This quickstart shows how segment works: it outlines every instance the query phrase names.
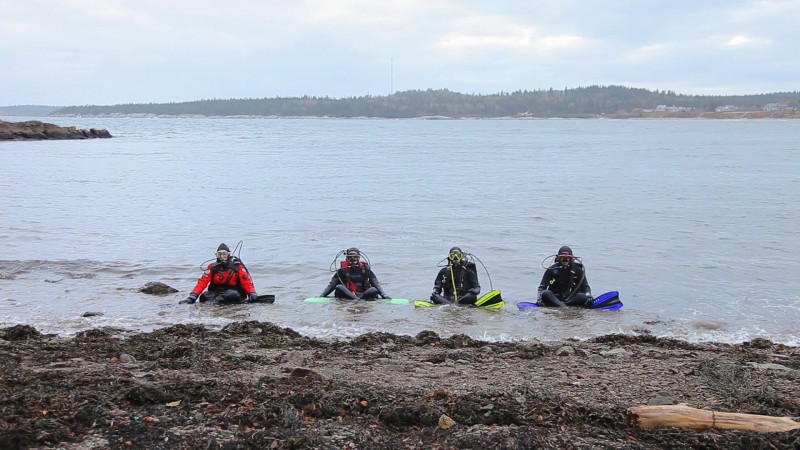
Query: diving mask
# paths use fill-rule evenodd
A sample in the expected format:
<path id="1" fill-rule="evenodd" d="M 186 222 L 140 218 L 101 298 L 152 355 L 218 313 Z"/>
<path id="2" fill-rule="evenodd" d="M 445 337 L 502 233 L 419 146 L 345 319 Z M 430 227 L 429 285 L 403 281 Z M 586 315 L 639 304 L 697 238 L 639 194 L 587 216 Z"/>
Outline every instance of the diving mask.
<path id="1" fill-rule="evenodd" d="M 556 261 L 560 263 L 562 265 L 567 265 L 572 261 L 573 257 L 573 255 L 567 254 L 560 254 L 556 256 Z"/>

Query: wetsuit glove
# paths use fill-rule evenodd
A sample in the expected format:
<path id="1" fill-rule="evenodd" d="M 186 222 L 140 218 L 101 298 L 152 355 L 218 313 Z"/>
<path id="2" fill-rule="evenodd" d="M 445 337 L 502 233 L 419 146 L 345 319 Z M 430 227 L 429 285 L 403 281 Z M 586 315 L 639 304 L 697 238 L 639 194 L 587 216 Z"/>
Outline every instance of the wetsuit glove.
<path id="1" fill-rule="evenodd" d="M 185 299 L 180 301 L 179 304 L 192 304 L 196 302 L 199 295 L 193 292 Z"/>
<path id="2" fill-rule="evenodd" d="M 255 292 L 253 292 L 249 294 L 249 301 L 252 303 L 254 303 L 258 301 L 258 294 Z"/>

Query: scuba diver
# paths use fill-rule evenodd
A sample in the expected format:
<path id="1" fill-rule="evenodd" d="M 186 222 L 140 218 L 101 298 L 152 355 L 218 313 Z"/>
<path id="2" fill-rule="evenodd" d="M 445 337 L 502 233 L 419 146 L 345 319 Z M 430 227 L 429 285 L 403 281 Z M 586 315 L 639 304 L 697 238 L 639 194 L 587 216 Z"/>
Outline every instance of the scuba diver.
<path id="1" fill-rule="evenodd" d="M 331 270 L 335 272 L 329 284 L 321 293 L 320 297 L 325 297 L 335 291 L 335 298 L 357 300 L 376 300 L 379 296 L 384 299 L 390 299 L 381 286 L 370 266 L 369 260 L 365 255 L 366 263 L 360 260 L 362 255 L 361 251 L 353 247 L 337 253 L 331 266 Z M 345 255 L 345 260 L 341 262 L 340 268 L 334 269 L 337 260 L 340 255 Z"/>
<path id="2" fill-rule="evenodd" d="M 462 250 L 458 247 L 452 247 L 449 252 L 446 265 L 438 272 L 434 284 L 434 289 L 429 300 L 436 304 L 449 304 L 470 305 L 476 302 L 481 289 L 478 279 L 476 266 Z"/>
<path id="3" fill-rule="evenodd" d="M 197 301 L 204 302 L 214 301 L 221 303 L 241 302 L 244 298 L 254 303 L 259 299 L 248 270 L 242 261 L 231 253 L 227 245 L 221 242 L 215 253 L 216 261 L 208 264 L 193 290 L 186 299 L 179 302 L 181 304 L 191 304 Z M 208 287 L 207 292 L 203 291 Z"/>
<path id="4" fill-rule="evenodd" d="M 587 308 L 591 306 L 592 300 L 591 290 L 586 277 L 585 270 L 580 257 L 575 257 L 570 247 L 562 246 L 554 258 L 554 262 L 547 268 L 541 280 L 538 290 L 537 300 L 540 305 L 560 307 L 570 306 Z"/>

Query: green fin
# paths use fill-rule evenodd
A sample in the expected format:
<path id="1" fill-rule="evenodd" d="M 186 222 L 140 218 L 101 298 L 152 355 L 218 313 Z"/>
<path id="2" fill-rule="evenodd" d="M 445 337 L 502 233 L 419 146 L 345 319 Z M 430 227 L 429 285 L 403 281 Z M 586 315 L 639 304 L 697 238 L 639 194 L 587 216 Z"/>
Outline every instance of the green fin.
<path id="1" fill-rule="evenodd" d="M 505 302 L 501 300 L 501 301 L 489 305 L 485 305 L 479 306 L 480 308 L 487 309 L 498 309 L 502 308 L 505 304 Z"/>
<path id="2" fill-rule="evenodd" d="M 382 299 L 378 300 L 380 303 L 385 304 L 406 305 L 410 303 L 410 299 L 398 298 L 391 298 L 389 299 Z"/>
<path id="3" fill-rule="evenodd" d="M 500 309 L 506 304 L 500 297 L 500 290 L 494 290 L 478 299 L 474 306 L 486 309 Z M 429 301 L 423 300 L 414 300 L 413 303 L 415 307 L 426 307 L 441 306 Z M 470 305 L 459 305 L 462 306 L 472 306 Z M 477 302 L 481 302 L 479 305 Z"/>
<path id="4" fill-rule="evenodd" d="M 493 290 L 478 298 L 475 303 L 475 306 L 490 309 L 498 309 L 502 307 L 505 303 L 502 299 L 500 290 Z"/>

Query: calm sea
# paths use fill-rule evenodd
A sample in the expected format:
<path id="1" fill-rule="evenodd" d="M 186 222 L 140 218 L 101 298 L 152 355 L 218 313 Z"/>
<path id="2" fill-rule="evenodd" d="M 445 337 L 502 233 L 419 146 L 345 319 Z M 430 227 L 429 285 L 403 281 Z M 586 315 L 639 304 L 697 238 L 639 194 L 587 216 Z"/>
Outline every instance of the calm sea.
<path id="1" fill-rule="evenodd" d="M 609 333 L 646 334 L 696 341 L 742 342 L 757 337 L 800 346 L 800 233 L 800 121 L 623 120 L 459 120 L 100 118 L 58 118 L 45 121 L 82 128 L 106 128 L 116 137 L 105 140 L 0 143 L 0 249 L 0 326 L 29 323 L 41 331 L 68 336 L 85 329 L 106 326 L 145 331 L 178 323 L 201 323 L 216 327 L 239 320 L 269 321 L 314 337 L 344 338 L 375 330 L 410 335 L 429 329 L 445 336 L 460 333 L 486 340 L 528 340 L 585 339 Z M 366 254 L 388 293 L 394 297 L 428 298 L 441 260 L 454 244 L 477 256 L 488 270 L 479 274 L 484 291 L 500 289 L 508 306 L 498 311 L 446 307 L 425 309 L 366 303 L 307 304 L 301 299 L 319 294 L 330 278 L 329 266 L 338 251 L 355 245 Z M 620 311 L 518 310 L 514 302 L 533 300 L 543 270 L 542 260 L 566 244 L 584 261 L 594 294 L 618 289 L 626 306 Z M 233 248 L 241 240 L 241 257 L 253 274 L 259 294 L 276 294 L 276 304 L 225 307 L 180 305 L 220 241 Z M 147 296 L 137 290 L 148 282 L 162 282 L 181 291 L 166 297 Z M 83 318 L 85 311 L 103 314 Z"/>

